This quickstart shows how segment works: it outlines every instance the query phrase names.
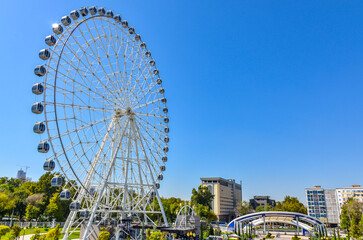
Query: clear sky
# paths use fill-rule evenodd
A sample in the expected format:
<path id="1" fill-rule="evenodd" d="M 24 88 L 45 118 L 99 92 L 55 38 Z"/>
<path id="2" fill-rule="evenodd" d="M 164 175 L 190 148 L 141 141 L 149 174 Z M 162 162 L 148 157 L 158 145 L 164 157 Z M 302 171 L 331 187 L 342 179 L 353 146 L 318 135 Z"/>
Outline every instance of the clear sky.
<path id="1" fill-rule="evenodd" d="M 38 57 L 38 50 L 45 48 L 44 37 L 51 33 L 51 24 L 57 22 L 72 10 L 89 5 L 103 6 L 121 14 L 142 35 L 158 64 L 165 86 L 170 112 L 170 151 L 165 178 L 161 188 L 161 195 L 189 198 L 192 188 L 200 184 L 200 177 L 219 176 L 243 181 L 243 200 L 255 195 L 268 195 L 280 201 L 285 195 L 297 196 L 304 202 L 304 188 L 319 185 L 328 188 L 342 187 L 363 183 L 363 1 L 305 1 L 181 0 L 124 0 L 82 1 L 78 0 L 48 1 L 2 0 L 2 12 L 0 16 L 0 36 L 1 100 L 0 176 L 15 177 L 20 166 L 30 166 L 28 176 L 36 180 L 43 172 L 42 165 L 45 158 L 36 149 L 40 137 L 31 131 L 36 118 L 29 109 L 35 98 L 30 89 L 37 79 L 33 72 L 34 66 L 41 63 Z"/>

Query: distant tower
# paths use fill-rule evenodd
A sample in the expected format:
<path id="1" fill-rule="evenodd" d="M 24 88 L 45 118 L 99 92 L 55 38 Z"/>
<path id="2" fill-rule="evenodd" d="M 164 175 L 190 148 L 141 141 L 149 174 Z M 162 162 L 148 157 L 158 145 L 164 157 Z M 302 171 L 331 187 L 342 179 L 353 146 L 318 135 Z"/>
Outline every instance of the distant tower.
<path id="1" fill-rule="evenodd" d="M 17 175 L 17 179 L 22 179 L 20 180 L 25 181 L 26 179 L 27 169 L 30 167 L 26 166 L 25 168 L 26 168 L 25 172 L 23 169 L 22 171 L 22 167 L 19 171 L 18 169 Z"/>
<path id="2" fill-rule="evenodd" d="M 27 180 L 26 179 L 26 172 L 24 170 L 20 169 L 19 171 L 18 169 L 17 175 L 17 179 L 21 179 L 23 181 Z"/>

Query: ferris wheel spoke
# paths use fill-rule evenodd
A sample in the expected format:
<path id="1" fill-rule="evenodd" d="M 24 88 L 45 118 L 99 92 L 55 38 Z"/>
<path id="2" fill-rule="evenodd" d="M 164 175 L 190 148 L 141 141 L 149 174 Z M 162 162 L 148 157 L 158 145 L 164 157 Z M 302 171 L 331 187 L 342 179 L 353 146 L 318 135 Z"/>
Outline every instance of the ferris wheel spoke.
<path id="1" fill-rule="evenodd" d="M 94 52 L 93 49 L 88 42 L 85 37 L 83 32 L 81 28 L 79 28 L 79 31 L 81 34 L 88 47 L 92 52 L 93 55 L 98 57 L 98 59 L 96 59 L 92 58 L 97 62 L 98 62 L 98 65 L 102 68 L 103 72 L 108 79 L 108 81 L 110 81 L 109 77 L 102 64 L 101 63 L 99 54 Z M 83 48 L 79 43 L 76 38 L 72 35 L 72 37 L 78 45 L 81 50 L 82 50 L 87 61 L 92 67 L 88 58 L 89 54 L 86 53 Z M 116 89 L 114 87 L 113 91 L 112 91 L 106 87 L 104 83 L 100 80 L 100 78 L 95 75 L 95 76 L 99 81 L 109 92 L 111 94 L 117 99 L 117 97 L 112 93 L 116 92 L 117 93 Z M 96 46 L 96 42 L 94 38 L 92 36 L 93 42 Z M 91 71 L 94 73 L 95 73 L 95 71 Z M 83 64 L 86 66 L 84 63 Z M 120 97 L 119 95 L 118 97 Z"/>
<path id="2" fill-rule="evenodd" d="M 65 107 L 73 108 L 84 109 L 96 111 L 109 112 L 113 112 L 113 110 L 112 109 L 102 108 L 98 108 L 90 106 L 85 106 L 72 104 L 60 103 L 48 102 L 44 102 L 45 105 L 53 105 L 62 107 L 67 108 Z"/>

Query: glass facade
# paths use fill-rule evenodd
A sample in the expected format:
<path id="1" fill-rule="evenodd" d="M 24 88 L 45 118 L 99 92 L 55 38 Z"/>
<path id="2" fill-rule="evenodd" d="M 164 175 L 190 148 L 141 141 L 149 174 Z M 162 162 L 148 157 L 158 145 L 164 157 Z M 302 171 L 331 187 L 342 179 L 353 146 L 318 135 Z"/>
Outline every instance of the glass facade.
<path id="1" fill-rule="evenodd" d="M 318 189 L 306 189 L 306 193 L 308 206 L 308 215 L 312 217 L 314 217 L 320 220 L 325 223 L 327 222 L 327 210 L 326 201 L 325 197 L 324 190 L 320 188 L 321 189 L 317 188 Z"/>

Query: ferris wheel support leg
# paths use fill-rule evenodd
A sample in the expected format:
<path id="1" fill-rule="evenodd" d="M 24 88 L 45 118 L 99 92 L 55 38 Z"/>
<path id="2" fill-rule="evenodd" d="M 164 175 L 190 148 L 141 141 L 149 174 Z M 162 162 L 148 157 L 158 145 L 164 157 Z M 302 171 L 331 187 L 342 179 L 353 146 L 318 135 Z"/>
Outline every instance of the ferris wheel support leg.
<path id="1" fill-rule="evenodd" d="M 139 128 L 135 122 L 133 126 L 139 137 L 140 144 L 142 148 L 142 150 L 146 160 L 146 164 L 148 169 L 150 173 L 151 178 L 154 185 L 154 190 L 156 193 L 157 198 L 161 211 L 164 221 L 164 222 L 167 228 L 169 226 L 168 221 L 166 217 L 165 211 L 164 211 L 163 207 L 158 191 L 155 186 L 155 182 L 156 183 L 154 178 L 153 175 L 148 158 L 146 154 L 146 152 L 142 141 L 141 140 L 142 136 L 140 132 Z"/>
<path id="2" fill-rule="evenodd" d="M 112 154 L 112 155 L 107 173 L 106 177 L 101 189 L 100 193 L 94 206 L 91 213 L 91 217 L 89 219 L 89 223 L 88 221 L 87 227 L 82 238 L 83 240 L 87 240 L 88 234 L 92 225 L 93 221 L 94 218 L 98 208 L 100 202 L 103 196 L 109 177 L 114 167 L 118 151 L 119 150 L 128 125 L 129 125 L 129 121 L 127 120 L 125 124 L 126 125 L 123 131 L 119 141 L 117 145 L 116 149 Z"/>
<path id="3" fill-rule="evenodd" d="M 69 230 L 71 227 L 71 223 L 73 223 L 76 213 L 75 211 L 71 211 L 71 213 L 69 214 L 61 232 L 61 233 L 65 233 L 64 234 L 63 240 L 64 240 L 68 239 L 69 231 Z"/>

